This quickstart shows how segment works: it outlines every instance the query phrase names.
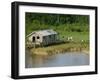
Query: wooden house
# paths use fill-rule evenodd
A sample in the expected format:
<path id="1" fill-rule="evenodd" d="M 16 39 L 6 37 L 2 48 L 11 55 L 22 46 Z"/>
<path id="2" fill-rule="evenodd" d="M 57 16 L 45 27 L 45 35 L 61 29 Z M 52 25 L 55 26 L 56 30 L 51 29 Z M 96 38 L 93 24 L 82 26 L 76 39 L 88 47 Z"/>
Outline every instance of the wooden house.
<path id="1" fill-rule="evenodd" d="M 27 36 L 27 39 L 28 41 L 37 45 L 42 45 L 40 44 L 45 45 L 49 45 L 55 43 L 56 43 L 56 42 L 58 39 L 58 33 L 51 29 L 47 29 L 49 30 L 45 30 L 35 31 L 31 33 Z"/>

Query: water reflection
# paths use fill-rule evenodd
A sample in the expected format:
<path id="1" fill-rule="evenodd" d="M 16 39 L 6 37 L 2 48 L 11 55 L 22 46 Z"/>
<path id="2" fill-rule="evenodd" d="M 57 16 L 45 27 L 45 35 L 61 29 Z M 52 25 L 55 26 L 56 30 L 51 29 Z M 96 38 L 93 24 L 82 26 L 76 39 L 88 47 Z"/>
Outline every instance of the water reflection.
<path id="1" fill-rule="evenodd" d="M 49 67 L 64 66 L 72 66 L 85 65 L 89 65 L 89 55 L 88 54 L 80 53 L 69 53 L 61 54 L 47 55 L 31 55 L 29 51 L 26 51 L 25 66 L 27 68 L 42 67 Z"/>

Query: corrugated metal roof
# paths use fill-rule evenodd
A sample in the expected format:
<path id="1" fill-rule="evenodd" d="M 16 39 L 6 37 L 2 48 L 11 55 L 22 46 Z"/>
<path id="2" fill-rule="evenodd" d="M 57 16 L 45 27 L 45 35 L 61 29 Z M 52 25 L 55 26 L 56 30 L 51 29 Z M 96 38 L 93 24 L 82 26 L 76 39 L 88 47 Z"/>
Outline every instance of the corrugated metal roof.
<path id="1" fill-rule="evenodd" d="M 31 33 L 26 37 L 32 36 L 30 35 L 36 34 L 44 36 L 52 35 L 53 34 L 57 34 L 57 32 L 55 32 L 55 31 L 51 29 L 46 29 L 48 30 L 44 30 L 36 31 Z"/>
<path id="2" fill-rule="evenodd" d="M 46 36 L 54 34 L 56 34 L 58 33 L 51 29 L 47 30 L 42 30 L 35 33 L 39 34 L 43 36 Z"/>

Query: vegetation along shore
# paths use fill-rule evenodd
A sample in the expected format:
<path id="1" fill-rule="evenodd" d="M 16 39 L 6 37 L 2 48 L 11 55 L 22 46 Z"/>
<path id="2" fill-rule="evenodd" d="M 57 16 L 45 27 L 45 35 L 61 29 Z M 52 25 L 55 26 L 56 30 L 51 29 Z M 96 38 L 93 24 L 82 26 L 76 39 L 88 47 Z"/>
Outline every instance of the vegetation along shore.
<path id="1" fill-rule="evenodd" d="M 82 52 L 86 54 L 89 54 L 89 47 L 88 43 L 80 43 L 82 44 L 78 43 L 72 42 L 70 43 L 66 43 L 54 45 L 42 47 L 34 48 L 29 48 L 28 51 L 29 49 L 31 53 L 37 55 L 49 55 L 62 53 L 71 52 Z"/>

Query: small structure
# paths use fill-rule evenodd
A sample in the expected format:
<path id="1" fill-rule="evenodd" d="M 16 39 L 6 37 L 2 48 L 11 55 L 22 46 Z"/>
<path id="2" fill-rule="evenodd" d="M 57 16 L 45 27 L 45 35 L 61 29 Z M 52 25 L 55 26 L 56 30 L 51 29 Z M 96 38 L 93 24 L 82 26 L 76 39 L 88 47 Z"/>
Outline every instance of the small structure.
<path id="1" fill-rule="evenodd" d="M 35 31 L 31 33 L 27 36 L 27 40 L 33 44 L 38 45 L 49 45 L 57 42 L 58 38 L 58 33 L 51 29 L 47 29 L 49 30 L 45 30 Z"/>

